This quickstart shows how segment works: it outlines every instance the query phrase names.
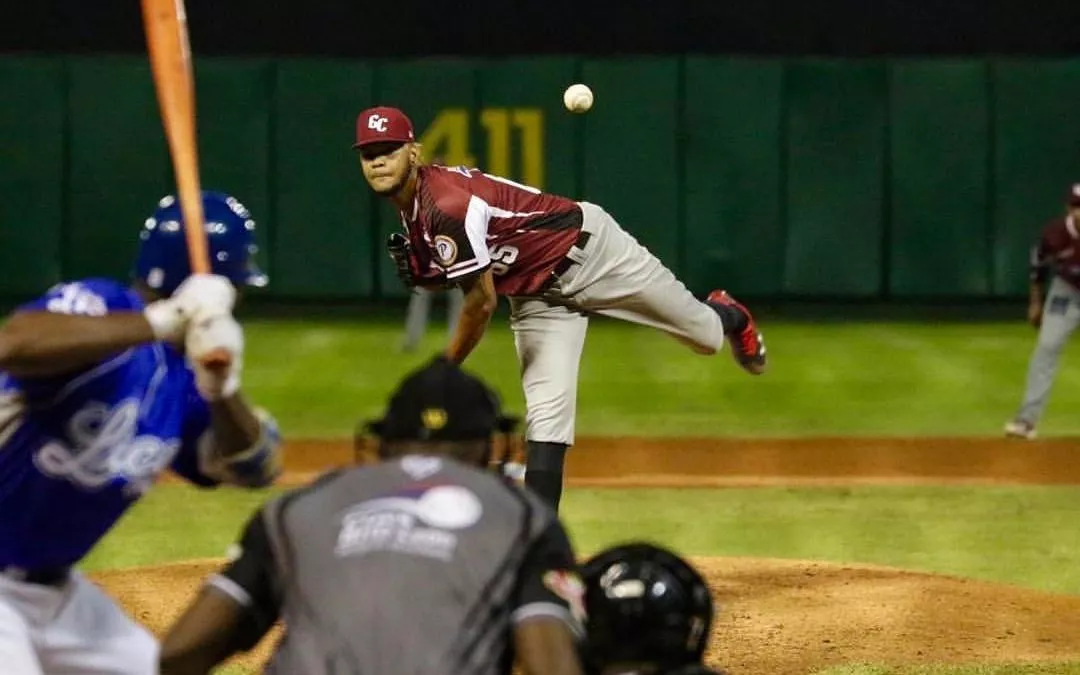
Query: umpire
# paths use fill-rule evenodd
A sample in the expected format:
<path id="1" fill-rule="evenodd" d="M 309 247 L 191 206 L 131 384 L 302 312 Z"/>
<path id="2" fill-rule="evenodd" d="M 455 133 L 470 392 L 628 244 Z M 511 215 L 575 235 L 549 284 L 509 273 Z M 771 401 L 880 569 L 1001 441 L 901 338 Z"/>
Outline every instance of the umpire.
<path id="1" fill-rule="evenodd" d="M 514 660 L 530 675 L 581 675 L 576 649 L 582 632 L 583 590 L 568 537 L 554 512 L 530 492 L 481 467 L 488 466 L 499 412 L 496 396 L 481 382 L 440 357 L 404 379 L 379 423 L 378 463 L 338 470 L 266 504 L 251 519 L 242 535 L 240 555 L 208 583 L 171 629 L 161 648 L 161 675 L 202 675 L 235 653 L 253 648 L 280 618 L 286 631 L 265 672 L 276 675 L 350 675 L 396 673 L 474 675 L 509 673 Z"/>

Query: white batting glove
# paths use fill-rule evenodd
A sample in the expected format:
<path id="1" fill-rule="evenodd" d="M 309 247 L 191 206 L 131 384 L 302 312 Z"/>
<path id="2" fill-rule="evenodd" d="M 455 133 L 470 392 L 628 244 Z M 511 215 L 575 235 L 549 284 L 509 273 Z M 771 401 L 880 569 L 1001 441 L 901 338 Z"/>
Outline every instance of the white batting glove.
<path id="1" fill-rule="evenodd" d="M 186 355 L 195 375 L 196 389 L 206 401 L 215 401 L 233 395 L 239 390 L 243 356 L 244 340 L 241 325 L 228 313 L 208 316 L 193 320 L 189 324 L 185 338 Z"/>
<path id="2" fill-rule="evenodd" d="M 170 297 L 150 303 L 144 310 L 144 315 L 150 324 L 156 339 L 164 341 L 179 341 L 184 335 L 189 322 L 210 316 L 230 314 L 235 302 L 236 290 L 227 278 L 219 275 L 197 274 L 190 276 L 182 282 Z"/>
<path id="3" fill-rule="evenodd" d="M 190 275 L 179 285 L 170 298 L 178 302 L 191 321 L 209 316 L 230 314 L 234 307 L 236 296 L 236 289 L 228 278 L 220 275 L 204 274 Z"/>
<path id="4" fill-rule="evenodd" d="M 188 319 L 180 304 L 171 299 L 161 299 L 148 304 L 144 309 L 143 314 L 150 325 L 156 340 L 161 341 L 179 342 L 184 334 Z"/>

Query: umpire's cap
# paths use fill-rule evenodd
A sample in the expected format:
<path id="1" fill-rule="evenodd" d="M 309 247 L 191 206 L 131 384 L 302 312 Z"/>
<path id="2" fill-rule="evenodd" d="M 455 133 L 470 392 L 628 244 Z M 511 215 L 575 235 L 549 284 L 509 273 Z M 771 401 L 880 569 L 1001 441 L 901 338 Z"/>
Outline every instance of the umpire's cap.
<path id="1" fill-rule="evenodd" d="M 488 439 L 496 432 L 501 419 L 498 398 L 485 384 L 443 356 L 439 356 L 424 366 L 408 375 L 393 395 L 384 416 L 371 425 L 371 430 L 384 441 L 463 441 Z"/>
<path id="2" fill-rule="evenodd" d="M 648 543 L 634 542 L 606 549 L 583 564 L 582 579 L 585 586 L 586 631 L 588 638 L 583 650 L 583 661 L 590 672 L 598 672 L 613 664 L 652 664 L 663 671 L 701 662 L 713 617 L 712 598 L 706 582 L 691 565 L 669 550 Z"/>

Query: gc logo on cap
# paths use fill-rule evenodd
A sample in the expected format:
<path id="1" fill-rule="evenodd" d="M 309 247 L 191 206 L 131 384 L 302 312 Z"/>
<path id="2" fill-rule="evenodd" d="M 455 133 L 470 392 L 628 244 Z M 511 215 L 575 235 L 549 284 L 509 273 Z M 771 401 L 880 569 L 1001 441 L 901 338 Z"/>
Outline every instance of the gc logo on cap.
<path id="1" fill-rule="evenodd" d="M 368 118 L 367 128 L 384 134 L 388 129 L 388 125 L 389 119 L 385 117 L 381 116 L 377 113 L 372 113 Z"/>
<path id="2" fill-rule="evenodd" d="M 353 148 L 357 148 L 373 143 L 409 143 L 415 140 L 412 122 L 401 110 L 391 107 L 380 106 L 364 110 L 356 118 L 356 133 Z"/>

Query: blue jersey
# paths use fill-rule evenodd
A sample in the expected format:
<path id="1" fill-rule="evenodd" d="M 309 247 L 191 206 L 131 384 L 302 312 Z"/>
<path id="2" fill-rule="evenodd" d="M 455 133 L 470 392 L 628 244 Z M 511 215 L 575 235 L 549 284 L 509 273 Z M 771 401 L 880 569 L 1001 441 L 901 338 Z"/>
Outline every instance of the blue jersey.
<path id="1" fill-rule="evenodd" d="M 32 568 L 72 565 L 81 559 L 149 487 L 160 473 L 169 467 L 192 482 L 209 487 L 215 483 L 199 471 L 196 449 L 199 439 L 209 427 L 209 407 L 195 389 L 194 376 L 181 353 L 166 343 L 149 343 L 126 350 L 98 364 L 62 376 L 43 378 L 18 378 L 0 371 L 0 568 L 11 565 Z M 111 280 L 90 279 L 56 286 L 24 309 L 91 315 L 143 310 L 143 302 L 133 290 Z"/>

